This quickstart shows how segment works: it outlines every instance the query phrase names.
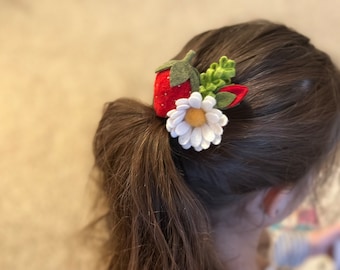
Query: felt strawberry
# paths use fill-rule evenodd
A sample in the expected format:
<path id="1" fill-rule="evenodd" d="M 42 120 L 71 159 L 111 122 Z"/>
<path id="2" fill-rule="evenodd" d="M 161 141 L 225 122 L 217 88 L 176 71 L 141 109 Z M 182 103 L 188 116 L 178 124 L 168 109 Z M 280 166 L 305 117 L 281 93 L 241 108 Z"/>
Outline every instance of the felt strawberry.
<path id="1" fill-rule="evenodd" d="M 170 110 L 177 108 L 176 107 L 175 101 L 182 98 L 187 98 L 190 96 L 191 92 L 198 91 L 200 82 L 199 77 L 200 75 L 196 68 L 195 68 L 190 64 L 192 60 L 195 55 L 195 52 L 191 50 L 187 54 L 182 60 L 172 60 L 168 62 L 156 69 L 156 73 L 157 73 L 154 85 L 154 108 L 157 116 L 165 118 L 167 114 Z"/>

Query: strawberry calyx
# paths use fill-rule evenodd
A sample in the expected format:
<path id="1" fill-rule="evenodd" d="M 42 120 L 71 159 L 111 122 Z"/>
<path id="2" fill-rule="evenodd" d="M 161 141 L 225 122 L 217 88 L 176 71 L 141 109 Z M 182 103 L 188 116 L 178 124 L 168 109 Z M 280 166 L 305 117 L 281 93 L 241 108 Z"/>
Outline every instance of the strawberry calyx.
<path id="1" fill-rule="evenodd" d="M 192 60 L 196 53 L 191 49 L 182 60 L 172 60 L 167 62 L 161 66 L 156 69 L 156 73 L 169 69 L 170 71 L 169 77 L 170 81 L 170 87 L 178 86 L 187 81 L 190 80 L 191 88 L 191 92 L 198 91 L 200 83 L 199 75 L 200 75 L 196 68 L 191 65 Z"/>

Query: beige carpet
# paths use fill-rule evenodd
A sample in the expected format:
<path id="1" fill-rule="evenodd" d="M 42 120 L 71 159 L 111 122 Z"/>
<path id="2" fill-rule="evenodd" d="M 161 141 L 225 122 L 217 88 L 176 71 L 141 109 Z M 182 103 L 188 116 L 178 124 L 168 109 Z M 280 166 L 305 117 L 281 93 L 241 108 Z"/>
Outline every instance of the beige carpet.
<path id="1" fill-rule="evenodd" d="M 92 162 L 91 141 L 104 102 L 122 96 L 134 96 L 146 101 L 151 101 L 153 69 L 175 54 L 188 39 L 195 34 L 210 28 L 256 18 L 265 18 L 287 23 L 310 36 L 322 48 L 326 50 L 340 63 L 340 18 L 338 14 L 340 2 L 336 0 L 323 1 L 315 0 L 288 1 L 282 0 L 271 1 L 261 0 L 256 1 L 200 0 L 146 0 L 142 1 L 122 0 L 54 0 L 0 0 L 0 117 L 1 121 L 0 134 L 0 250 L 0 270 L 90 269 L 90 257 L 82 253 L 74 246 L 68 245 L 69 240 L 87 221 L 90 198 L 87 189 Z"/>

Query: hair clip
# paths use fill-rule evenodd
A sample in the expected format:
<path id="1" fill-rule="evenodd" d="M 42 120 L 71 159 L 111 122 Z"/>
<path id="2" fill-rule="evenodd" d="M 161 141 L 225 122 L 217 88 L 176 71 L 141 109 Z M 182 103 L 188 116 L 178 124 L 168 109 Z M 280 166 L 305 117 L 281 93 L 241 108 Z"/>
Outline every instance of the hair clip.
<path id="1" fill-rule="evenodd" d="M 231 84 L 231 78 L 235 76 L 235 62 L 225 56 L 221 56 L 218 63 L 212 63 L 206 72 L 200 74 L 197 69 L 190 64 L 195 55 L 194 51 L 190 50 L 183 60 L 171 60 L 158 68 L 154 86 L 154 108 L 157 116 L 164 118 L 168 117 L 166 124 L 166 128 L 173 138 L 178 138 L 178 142 L 184 149 L 188 149 L 192 147 L 197 151 L 210 148 L 211 143 L 215 145 L 220 144 L 224 126 L 228 124 L 228 118 L 222 111 L 236 106 L 243 100 L 249 90 L 245 85 Z"/>

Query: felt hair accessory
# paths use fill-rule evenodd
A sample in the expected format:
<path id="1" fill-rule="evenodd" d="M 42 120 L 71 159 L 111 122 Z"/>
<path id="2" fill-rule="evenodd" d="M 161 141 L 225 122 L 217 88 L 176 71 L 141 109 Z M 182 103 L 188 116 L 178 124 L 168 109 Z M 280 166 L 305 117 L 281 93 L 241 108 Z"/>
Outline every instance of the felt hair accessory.
<path id="1" fill-rule="evenodd" d="M 184 149 L 188 149 L 192 147 L 197 151 L 210 148 L 211 143 L 215 145 L 220 144 L 224 126 L 228 124 L 228 118 L 222 111 L 233 107 L 239 104 L 244 98 L 248 92 L 248 88 L 244 85 L 232 84 L 231 78 L 235 76 L 235 62 L 225 56 L 221 56 L 218 63 L 212 63 L 206 72 L 200 74 L 197 69 L 190 64 L 195 55 L 194 51 L 190 50 L 183 60 L 171 60 L 158 68 L 154 86 L 154 108 L 157 116 L 164 118 L 168 117 L 166 127 L 172 138 L 178 138 L 179 143 Z"/>

